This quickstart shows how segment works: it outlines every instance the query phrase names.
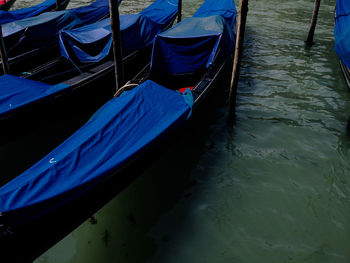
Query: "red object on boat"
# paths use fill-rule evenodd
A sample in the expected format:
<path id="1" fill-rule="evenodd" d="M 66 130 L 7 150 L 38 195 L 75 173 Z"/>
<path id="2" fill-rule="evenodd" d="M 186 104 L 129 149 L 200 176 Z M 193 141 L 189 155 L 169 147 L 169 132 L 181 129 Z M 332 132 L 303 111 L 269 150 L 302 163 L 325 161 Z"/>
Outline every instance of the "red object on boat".
<path id="1" fill-rule="evenodd" d="M 0 10 L 8 11 L 14 3 L 17 0 L 0 0 Z"/>
<path id="2" fill-rule="evenodd" d="M 183 93 L 184 91 L 185 93 L 185 90 L 189 88 L 191 91 L 194 87 L 193 86 L 192 87 L 188 87 L 180 88 L 179 91 Z"/>

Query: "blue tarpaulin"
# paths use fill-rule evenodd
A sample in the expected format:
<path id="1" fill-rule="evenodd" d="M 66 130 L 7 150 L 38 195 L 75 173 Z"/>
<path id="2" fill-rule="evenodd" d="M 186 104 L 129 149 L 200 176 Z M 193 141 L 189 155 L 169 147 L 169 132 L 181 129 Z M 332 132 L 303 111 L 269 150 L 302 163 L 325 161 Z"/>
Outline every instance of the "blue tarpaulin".
<path id="1" fill-rule="evenodd" d="M 38 102 L 53 95 L 55 95 L 68 89 L 70 86 L 63 84 L 51 85 L 37 81 L 22 78 L 10 75 L 4 75 L 0 77 L 0 118 L 29 104 L 33 102 L 33 98 Z"/>
<path id="2" fill-rule="evenodd" d="M 177 0 L 156 0 L 153 4 L 138 14 L 120 16 L 121 39 L 123 55 L 124 57 L 151 44 L 155 35 L 162 31 L 175 16 L 177 12 L 178 5 Z M 106 19 L 95 23 L 75 29 L 60 31 L 60 42 L 61 54 L 65 57 L 71 59 L 76 62 L 99 62 L 111 53 L 112 39 L 110 19 Z"/>
<path id="3" fill-rule="evenodd" d="M 335 30 L 335 50 L 342 62 L 350 69 L 350 1 L 346 0 L 336 0 L 336 7 Z"/>
<path id="4" fill-rule="evenodd" d="M 132 90 L 124 93 L 119 97 L 114 98 L 108 102 L 95 113 L 87 123 L 68 139 L 36 164 L 7 184 L 0 188 L 0 211 L 5 218 L 8 212 L 14 211 L 31 207 L 40 207 L 40 209 L 33 209 L 40 214 L 33 214 L 33 211 L 21 219 L 8 219 L 12 224 L 17 220 L 28 220 L 53 209 L 65 202 L 69 202 L 74 197 L 88 190 L 96 184 L 103 181 L 114 172 L 122 168 L 131 160 L 163 135 L 168 133 L 185 121 L 190 116 L 193 101 L 191 93 L 183 94 L 163 87 L 149 80 Z"/>
<path id="5" fill-rule="evenodd" d="M 210 66 L 215 61 L 219 63 L 232 54 L 235 42 L 235 36 L 227 20 L 223 16 L 217 15 L 206 17 L 197 17 L 187 18 L 177 25 L 163 33 L 159 34 L 156 38 L 154 42 L 151 65 L 151 72 L 163 78 L 168 76 L 194 74 Z"/>
<path id="6" fill-rule="evenodd" d="M 37 5 L 31 7 L 10 11 L 0 11 L 0 24 L 3 24 L 11 22 L 18 20 L 35 16 L 54 9 L 56 6 L 56 0 L 45 0 L 45 1 Z"/>
<path id="7" fill-rule="evenodd" d="M 73 28 L 98 21 L 109 14 L 109 4 L 108 0 L 97 0 L 88 6 L 80 7 L 68 10 L 45 13 L 31 18 L 27 18 L 4 24 L 3 27 L 3 34 L 9 57 L 12 57 L 33 49 L 45 47 L 50 43 L 58 43 L 58 34 L 60 30 Z"/>
<path id="8" fill-rule="evenodd" d="M 207 17 L 215 15 L 219 15 L 224 17 L 227 22 L 228 22 L 230 27 L 233 28 L 235 22 L 235 18 L 237 13 L 235 4 L 234 0 L 206 0 L 198 10 L 193 16 L 194 17 Z"/>

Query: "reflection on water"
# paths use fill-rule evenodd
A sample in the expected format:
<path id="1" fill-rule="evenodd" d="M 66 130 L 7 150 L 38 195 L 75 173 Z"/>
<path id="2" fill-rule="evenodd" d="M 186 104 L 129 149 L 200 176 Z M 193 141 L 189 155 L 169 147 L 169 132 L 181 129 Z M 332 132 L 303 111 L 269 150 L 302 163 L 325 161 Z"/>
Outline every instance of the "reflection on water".
<path id="1" fill-rule="evenodd" d="M 237 97 L 236 122 L 232 130 L 226 127 L 226 105 L 217 106 L 203 114 L 205 118 L 198 120 L 141 176 L 122 193 L 50 250 L 40 257 L 36 262 L 214 262 L 350 262 L 350 212 L 349 159 L 350 139 L 347 124 L 350 112 L 350 94 L 342 77 L 337 58 L 333 50 L 333 13 L 335 0 L 323 0 L 315 37 L 316 45 L 311 49 L 305 49 L 304 44 L 313 7 L 313 0 L 280 1 L 276 0 L 251 0 L 241 78 Z M 122 12 L 136 12 L 152 1 L 133 1 L 123 0 Z M 184 16 L 191 15 L 203 1 L 199 0 L 184 0 Z M 77 5 L 77 1 L 72 0 L 71 6 Z"/>

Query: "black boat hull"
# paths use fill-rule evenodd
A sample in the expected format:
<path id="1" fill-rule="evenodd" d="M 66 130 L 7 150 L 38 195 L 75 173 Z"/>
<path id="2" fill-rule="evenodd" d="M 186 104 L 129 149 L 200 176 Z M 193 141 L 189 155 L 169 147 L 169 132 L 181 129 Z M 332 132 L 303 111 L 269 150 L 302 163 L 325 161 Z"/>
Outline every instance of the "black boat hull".
<path id="1" fill-rule="evenodd" d="M 343 74 L 344 77 L 348 87 L 350 90 L 350 70 L 344 63 L 340 61 L 340 64 Z"/>

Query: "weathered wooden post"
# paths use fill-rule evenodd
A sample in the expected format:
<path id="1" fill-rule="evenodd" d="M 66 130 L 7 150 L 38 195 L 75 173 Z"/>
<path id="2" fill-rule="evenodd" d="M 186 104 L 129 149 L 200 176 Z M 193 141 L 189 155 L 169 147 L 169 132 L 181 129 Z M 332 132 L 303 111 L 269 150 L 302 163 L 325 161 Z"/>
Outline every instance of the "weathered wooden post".
<path id="1" fill-rule="evenodd" d="M 121 43 L 120 24 L 119 13 L 118 4 L 116 0 L 109 0 L 110 10 L 111 27 L 113 43 L 113 52 L 115 68 L 116 84 L 116 90 L 113 91 L 113 94 L 117 91 L 123 86 L 124 82 L 124 72 L 123 65 L 122 50 Z"/>
<path id="2" fill-rule="evenodd" d="M 2 64 L 4 74 L 10 74 L 9 64 L 8 62 L 8 58 L 5 45 L 4 43 L 2 31 L 2 26 L 0 23 L 0 53 Z"/>
<path id="3" fill-rule="evenodd" d="M 313 41 L 315 29 L 316 27 L 318 14 L 320 6 L 320 4 L 321 0 L 315 0 L 314 9 L 313 14 L 309 31 L 308 37 L 306 41 L 306 45 L 310 47 L 313 45 Z"/>
<path id="4" fill-rule="evenodd" d="M 177 21 L 178 23 L 181 22 L 182 18 L 182 0 L 178 0 L 178 20 Z"/>
<path id="5" fill-rule="evenodd" d="M 238 27 L 236 37 L 236 43 L 234 57 L 232 74 L 230 86 L 229 99 L 229 109 L 228 120 L 233 122 L 234 117 L 236 101 L 236 95 L 238 84 L 239 77 L 240 73 L 240 66 L 244 37 L 245 31 L 246 21 L 248 10 L 248 0 L 240 0 L 240 5 L 239 10 L 240 10 L 238 22 Z"/>

